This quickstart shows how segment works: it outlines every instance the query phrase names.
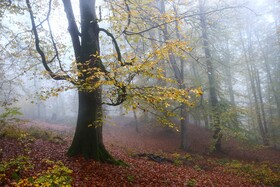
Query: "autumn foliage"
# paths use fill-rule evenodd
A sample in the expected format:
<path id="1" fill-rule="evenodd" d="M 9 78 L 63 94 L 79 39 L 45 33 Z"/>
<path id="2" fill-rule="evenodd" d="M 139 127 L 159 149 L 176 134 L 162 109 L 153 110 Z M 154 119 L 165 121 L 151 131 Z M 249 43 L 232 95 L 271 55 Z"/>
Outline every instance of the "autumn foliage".
<path id="1" fill-rule="evenodd" d="M 226 142 L 232 146 L 233 151 L 223 155 L 207 155 L 202 149 L 190 152 L 184 152 L 175 148 L 179 140 L 175 132 L 169 132 L 159 127 L 147 128 L 141 125 L 141 133 L 136 133 L 133 126 L 118 125 L 116 126 L 105 126 L 105 143 L 109 150 L 115 158 L 123 160 L 128 166 L 123 166 L 104 164 L 79 157 L 70 158 L 65 155 L 69 142 L 68 134 L 74 133 L 65 126 L 64 130 L 68 133 L 63 135 L 57 131 L 45 131 L 45 128 L 58 128 L 54 125 L 45 123 L 41 123 L 41 128 L 34 128 L 34 122 L 21 125 L 20 130 L 14 132 L 13 138 L 11 138 L 9 129 L 7 129 L 8 134 L 0 139 L 1 160 L 0 169 L 0 180 L 1 186 L 96 186 L 261 186 L 276 186 L 280 183 L 279 162 L 279 152 L 268 149 L 260 148 L 253 150 L 241 150 L 236 147 L 234 149 L 232 141 Z M 195 135 L 198 131 L 206 137 L 210 132 L 201 129 L 197 127 L 192 127 L 191 130 Z M 192 137 L 195 147 L 202 146 L 197 143 L 195 138 Z M 54 142 L 57 136 L 63 137 L 59 140 Z M 151 159 L 152 156 L 160 158 L 159 160 Z M 43 135 L 48 132 L 48 136 Z M 204 142 L 200 140 L 200 144 Z"/>

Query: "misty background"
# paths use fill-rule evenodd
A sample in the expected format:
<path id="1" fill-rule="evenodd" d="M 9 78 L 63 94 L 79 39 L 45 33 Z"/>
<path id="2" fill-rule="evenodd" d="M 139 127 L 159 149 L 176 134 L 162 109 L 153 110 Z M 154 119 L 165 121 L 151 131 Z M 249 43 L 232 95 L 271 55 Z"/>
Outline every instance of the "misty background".
<path id="1" fill-rule="evenodd" d="M 212 63 L 216 82 L 215 86 L 219 103 L 221 122 L 224 132 L 240 133 L 253 141 L 262 143 L 262 136 L 269 136 L 270 145 L 279 148 L 280 142 L 280 16 L 280 3 L 276 0 L 253 0 L 249 1 L 229 0 L 215 0 L 203 1 L 206 28 L 202 26 L 198 1 L 190 1 L 174 0 L 165 2 L 165 13 L 159 6 L 160 1 L 146 1 L 159 9 L 158 12 L 146 11 L 140 8 L 136 8 L 134 26 L 140 30 L 152 27 L 164 20 L 173 19 L 180 15 L 185 15 L 178 23 L 171 22 L 168 26 L 168 40 L 177 40 L 185 42 L 188 51 L 180 52 L 177 58 L 178 65 L 181 56 L 183 62 L 179 65 L 184 71 L 184 81 L 188 88 L 201 86 L 204 93 L 198 106 L 188 109 L 188 123 L 207 128 L 211 128 L 211 120 L 209 98 L 209 88 L 214 85 L 209 84 L 208 75 L 212 73 L 207 67 L 207 57 L 204 51 L 206 47 L 210 49 Z M 34 47 L 33 39 L 30 33 L 31 26 L 28 15 L 24 8 L 24 2 L 14 1 L 22 10 L 16 10 L 11 7 L 7 8 L 4 0 L 0 1 L 2 8 L 0 16 L 0 27 L 2 31 L 0 43 L 0 95 L 1 113 L 7 107 L 19 107 L 23 115 L 19 118 L 75 126 L 78 108 L 78 97 L 77 90 L 71 84 L 64 81 L 54 81 L 46 74 Z M 111 0 L 98 1 L 98 15 L 100 19 L 100 26 L 108 29 L 116 36 L 123 54 L 134 53 L 137 58 L 143 58 L 144 54 L 165 41 L 161 28 L 150 29 L 148 33 L 142 35 L 132 36 L 127 40 L 121 33 L 127 24 L 127 12 L 124 3 Z M 69 35 L 67 29 L 67 19 L 61 12 L 62 7 L 60 1 L 53 1 L 56 5 L 53 9 L 50 21 L 64 67 L 70 72 L 74 59 Z M 128 111 L 122 106 L 112 107 L 104 106 L 105 116 L 116 117 L 120 116 L 147 122 L 154 119 L 153 115 L 140 110 Z M 101 40 L 101 55 L 106 56 L 115 52 L 109 39 L 102 35 Z M 50 43 L 46 22 L 41 29 L 40 35 L 46 36 L 43 41 L 44 49 L 48 50 Z M 175 78 L 171 65 L 167 62 L 163 62 L 166 70 L 166 77 Z M 141 84 L 158 84 L 151 81 L 144 80 L 139 77 L 135 82 Z M 38 1 L 38 8 L 46 6 L 47 2 Z M 41 12 L 37 19 L 42 20 L 47 12 Z M 205 39 L 202 34 L 206 32 L 209 45 L 204 44 Z M 59 67 L 58 61 L 50 66 L 55 69 Z M 119 2 L 119 7 L 113 9 L 111 5 Z M 141 3 L 136 0 L 132 6 L 138 7 L 136 2 Z M 176 33 L 176 29 L 180 34 L 179 39 Z M 49 50 L 49 54 L 51 57 L 53 51 Z M 72 6 L 78 8 L 78 3 Z M 116 18 L 122 18 L 119 22 Z M 75 10 L 76 15 L 80 13 Z M 178 119 L 173 121 L 178 123 Z"/>

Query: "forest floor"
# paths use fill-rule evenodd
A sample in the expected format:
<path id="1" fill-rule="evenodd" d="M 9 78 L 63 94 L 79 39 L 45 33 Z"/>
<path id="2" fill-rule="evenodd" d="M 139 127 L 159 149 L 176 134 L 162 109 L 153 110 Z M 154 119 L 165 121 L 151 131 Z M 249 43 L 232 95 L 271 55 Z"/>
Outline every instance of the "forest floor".
<path id="1" fill-rule="evenodd" d="M 209 154 L 211 131 L 197 126 L 189 126 L 188 151 L 179 150 L 180 134 L 171 130 L 145 125 L 140 126 L 140 133 L 136 133 L 134 123 L 119 119 L 114 119 L 114 124 L 110 123 L 104 126 L 104 141 L 107 148 L 114 157 L 123 161 L 129 166 L 120 166 L 100 163 L 78 157 L 70 158 L 65 155 L 73 136 L 74 128 L 68 126 L 51 124 L 43 122 L 27 122 L 21 125 L 19 131 L 13 127 L 0 136 L 0 186 L 66 186 L 70 184 L 74 186 L 104 186 L 108 187 L 131 186 L 149 186 L 153 187 L 172 186 L 190 186 L 221 187 L 230 186 L 234 187 L 253 186 L 280 186 L 280 152 L 270 147 L 250 147 L 231 139 L 227 139 L 223 144 L 224 153 L 218 154 Z"/>

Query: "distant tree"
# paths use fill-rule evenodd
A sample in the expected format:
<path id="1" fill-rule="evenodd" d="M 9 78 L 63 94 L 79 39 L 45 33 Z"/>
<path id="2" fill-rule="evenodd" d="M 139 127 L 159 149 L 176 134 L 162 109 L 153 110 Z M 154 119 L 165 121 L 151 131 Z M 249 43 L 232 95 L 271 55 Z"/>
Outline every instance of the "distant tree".
<path id="1" fill-rule="evenodd" d="M 209 82 L 209 95 L 210 95 L 209 99 L 211 104 L 212 110 L 211 112 L 212 116 L 213 125 L 214 131 L 213 138 L 215 141 L 214 143 L 215 151 L 221 151 L 221 144 L 222 136 L 221 125 L 221 121 L 220 116 L 218 112 L 218 105 L 217 86 L 215 74 L 215 70 L 213 65 L 212 58 L 208 36 L 206 21 L 205 12 L 204 7 L 205 1 L 201 0 L 199 0 L 200 21 L 201 32 L 202 34 L 203 44 L 206 62 L 207 70 L 207 74 Z"/>
<path id="2" fill-rule="evenodd" d="M 20 33 L 16 34 L 13 31 L 13 29 L 7 26 L 3 19 L 5 19 L 5 14 L 14 14 L 21 15 L 25 9 L 21 5 L 21 3 L 17 1 L 13 2 L 17 5 L 12 7 L 11 1 L 0 1 L 0 27 L 1 31 L 0 52 L 0 106 L 9 105 L 15 102 L 18 95 L 15 91 L 16 87 L 22 85 L 20 81 L 16 80 L 17 74 L 11 74 L 9 70 L 13 67 L 14 72 L 20 74 L 23 72 L 19 70 L 23 67 L 19 65 L 15 59 L 15 57 L 19 52 L 22 48 L 22 43 L 19 38 L 20 38 Z M 8 50 L 9 47 L 12 47 L 12 49 Z"/>

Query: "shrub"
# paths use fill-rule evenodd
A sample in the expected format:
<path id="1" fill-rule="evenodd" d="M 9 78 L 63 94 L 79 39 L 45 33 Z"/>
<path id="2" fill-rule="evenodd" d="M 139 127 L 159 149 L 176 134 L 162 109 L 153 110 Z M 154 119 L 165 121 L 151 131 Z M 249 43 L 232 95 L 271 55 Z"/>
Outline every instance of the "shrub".
<path id="1" fill-rule="evenodd" d="M 189 187 L 193 187 L 197 185 L 197 181 L 193 178 L 190 179 L 184 184 Z"/>
<path id="2" fill-rule="evenodd" d="M 136 178 L 132 175 L 128 175 L 127 177 L 127 181 L 131 183 L 134 182 L 134 178 Z"/>
<path id="3" fill-rule="evenodd" d="M 30 161 L 28 157 L 23 156 L 19 156 L 16 158 L 11 159 L 7 161 L 5 161 L 0 163 L 0 184 L 5 184 L 8 179 L 12 179 L 18 181 L 22 177 L 23 173 L 27 171 L 32 168 L 33 168 L 33 166 Z"/>
<path id="4" fill-rule="evenodd" d="M 18 119 L 14 117 L 18 115 L 22 115 L 23 114 L 19 111 L 20 109 L 21 108 L 14 107 L 8 108 L 10 107 L 5 107 L 3 112 L 0 115 L 0 131 L 4 126 L 4 125 L 8 123 L 9 122 L 17 121 Z"/>
<path id="5" fill-rule="evenodd" d="M 268 164 L 264 162 L 259 164 L 255 164 L 253 163 L 249 164 L 245 164 L 239 161 L 234 160 L 226 164 L 227 171 L 233 172 L 248 179 L 254 183 L 259 184 L 269 185 L 273 186 L 279 184 L 280 184 L 280 173 L 276 171 L 275 173 L 271 168 L 270 168 Z M 279 165 L 278 168 L 280 167 Z"/>
<path id="6" fill-rule="evenodd" d="M 71 177 L 72 170 L 71 170 L 67 167 L 61 162 L 56 162 L 48 160 L 43 161 L 50 165 L 46 171 L 44 171 L 36 176 L 30 177 L 32 178 L 24 179 L 20 180 L 17 184 L 17 185 L 22 186 L 57 186 L 70 187 L 71 185 L 72 178 Z"/>
<path id="7" fill-rule="evenodd" d="M 11 124 L 19 120 L 14 116 L 21 115 L 23 114 L 19 111 L 19 108 L 14 107 L 8 108 L 10 107 L 5 107 L 3 112 L 0 115 L 0 137 L 8 135 L 14 133 L 10 133 L 13 132 L 14 128 L 12 126 L 12 130 L 10 126 L 7 127 L 7 124 Z"/>

